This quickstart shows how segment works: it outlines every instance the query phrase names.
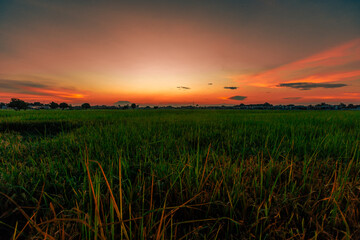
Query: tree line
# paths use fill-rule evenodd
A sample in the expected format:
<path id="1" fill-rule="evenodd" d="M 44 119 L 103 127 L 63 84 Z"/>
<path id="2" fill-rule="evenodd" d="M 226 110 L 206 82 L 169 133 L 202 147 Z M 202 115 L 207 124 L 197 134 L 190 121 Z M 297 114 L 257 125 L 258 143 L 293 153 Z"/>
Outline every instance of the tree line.
<path id="1" fill-rule="evenodd" d="M 45 105 L 39 102 L 29 103 L 17 98 L 12 98 L 10 102 L 7 104 L 1 103 L 0 105 L 2 106 L 6 106 L 10 108 L 12 108 L 16 110 L 24 110 L 28 109 L 30 105 L 37 106 L 39 106 L 40 107 Z M 71 108 L 72 106 L 65 102 L 59 103 L 53 102 L 53 101 L 47 105 L 52 109 L 59 109 L 57 108 L 64 109 Z M 88 103 L 83 103 L 80 108 L 87 109 L 91 108 L 91 105 Z"/>
<path id="2" fill-rule="evenodd" d="M 0 103 L 0 109 L 1 109 L 3 105 L 16 110 L 25 110 L 32 106 L 33 107 L 37 107 L 41 108 L 42 107 L 47 106 L 52 109 L 68 109 L 68 108 L 72 109 L 74 108 L 72 105 L 65 102 L 57 103 L 53 101 L 48 104 L 43 104 L 39 102 L 29 103 L 17 98 L 12 98 L 10 102 L 11 103 L 6 104 L 4 103 Z M 132 105 L 125 105 L 121 108 L 124 109 L 130 109 L 130 108 L 134 109 L 140 107 L 134 103 L 130 104 Z M 81 106 L 82 109 L 90 109 L 91 107 L 92 106 L 88 103 L 83 103 Z M 74 107 L 77 108 L 79 107 Z"/>

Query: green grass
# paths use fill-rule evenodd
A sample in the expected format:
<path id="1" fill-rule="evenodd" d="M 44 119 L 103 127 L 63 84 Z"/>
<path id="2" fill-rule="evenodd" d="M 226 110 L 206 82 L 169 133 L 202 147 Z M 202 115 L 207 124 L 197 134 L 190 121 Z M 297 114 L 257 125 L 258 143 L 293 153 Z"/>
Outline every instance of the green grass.
<path id="1" fill-rule="evenodd" d="M 0 231 L 5 239 L 27 238 L 56 239 L 275 239 L 356 239 L 360 234 L 360 111 L 276 111 L 144 110 L 112 111 L 91 110 L 87 111 L 0 111 L 0 212 Z"/>

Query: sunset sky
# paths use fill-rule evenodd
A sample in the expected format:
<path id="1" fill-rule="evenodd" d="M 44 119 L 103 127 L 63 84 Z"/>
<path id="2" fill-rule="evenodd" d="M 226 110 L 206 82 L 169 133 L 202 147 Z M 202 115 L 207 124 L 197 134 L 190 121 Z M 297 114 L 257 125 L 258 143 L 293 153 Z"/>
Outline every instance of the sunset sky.
<path id="1" fill-rule="evenodd" d="M 273 104 L 355 103 L 360 104 L 360 1 L 275 1 L 227 1 L 223 0 L 191 1 L 152 1 L 144 0 L 122 1 L 60 0 L 56 1 L 24 0 L 0 1 L 0 102 L 9 102 L 13 96 L 30 102 L 35 101 L 46 103 L 53 101 L 70 103 L 76 105 L 83 103 L 112 105 L 116 102 L 134 102 L 141 105 L 174 105 L 197 104 L 201 105 L 224 104 L 244 104 L 269 102 Z"/>

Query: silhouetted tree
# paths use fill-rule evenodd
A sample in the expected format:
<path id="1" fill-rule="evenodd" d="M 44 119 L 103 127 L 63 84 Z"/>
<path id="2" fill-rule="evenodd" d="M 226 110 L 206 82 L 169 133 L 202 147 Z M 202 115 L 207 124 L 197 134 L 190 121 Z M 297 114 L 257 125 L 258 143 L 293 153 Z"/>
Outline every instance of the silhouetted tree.
<path id="1" fill-rule="evenodd" d="M 88 109 L 91 108 L 90 104 L 88 103 L 84 103 L 80 106 L 84 109 Z"/>
<path id="2" fill-rule="evenodd" d="M 134 103 L 132 103 L 131 106 L 132 109 L 134 109 L 138 106 Z"/>
<path id="3" fill-rule="evenodd" d="M 344 103 L 340 103 L 339 106 L 340 109 L 346 108 L 346 105 Z"/>
<path id="4" fill-rule="evenodd" d="M 36 106 L 43 106 L 43 104 L 39 102 L 34 102 L 33 105 Z"/>
<path id="5" fill-rule="evenodd" d="M 64 109 L 69 107 L 69 105 L 67 103 L 63 102 L 64 103 L 60 103 L 59 107 L 60 105 L 60 108 Z"/>
<path id="6" fill-rule="evenodd" d="M 59 104 L 54 102 L 51 102 L 49 105 L 51 109 L 57 109 L 59 106 Z"/>
<path id="7" fill-rule="evenodd" d="M 352 109 L 356 107 L 352 104 L 348 104 L 347 108 Z"/>
<path id="8" fill-rule="evenodd" d="M 152 108 L 157 109 L 158 109 L 158 106 L 155 106 Z"/>
<path id="9" fill-rule="evenodd" d="M 29 104 L 24 101 L 16 98 L 12 98 L 10 103 L 7 105 L 10 107 L 16 109 L 14 110 L 19 110 L 23 109 L 26 110 L 28 106 L 28 105 Z"/>
<path id="10" fill-rule="evenodd" d="M 269 107 L 273 106 L 273 105 L 267 102 L 266 101 L 263 105 L 266 107 Z"/>

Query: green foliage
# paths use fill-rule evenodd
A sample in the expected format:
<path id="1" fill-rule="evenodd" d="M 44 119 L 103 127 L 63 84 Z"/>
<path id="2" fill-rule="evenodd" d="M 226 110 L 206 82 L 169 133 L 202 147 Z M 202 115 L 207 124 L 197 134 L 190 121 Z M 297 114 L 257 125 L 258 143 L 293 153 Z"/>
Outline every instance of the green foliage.
<path id="1" fill-rule="evenodd" d="M 360 111 L 265 111 L 159 110 L 140 111 L 113 111 L 109 110 L 79 111 L 0 111 L 0 191 L 8 196 L 0 195 L 0 232 L 8 239 L 19 233 L 25 225 L 21 238 L 44 238 L 45 233 L 55 238 L 98 239 L 230 239 L 318 239 L 355 238 L 360 230 L 360 154 L 359 150 L 360 128 Z"/>

